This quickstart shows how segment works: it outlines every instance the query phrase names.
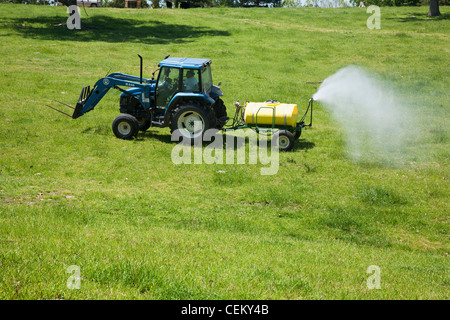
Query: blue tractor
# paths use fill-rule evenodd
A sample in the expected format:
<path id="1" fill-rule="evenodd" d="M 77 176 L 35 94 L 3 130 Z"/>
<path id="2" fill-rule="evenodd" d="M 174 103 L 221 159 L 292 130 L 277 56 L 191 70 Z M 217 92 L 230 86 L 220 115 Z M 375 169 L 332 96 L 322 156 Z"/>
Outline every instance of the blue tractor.
<path id="1" fill-rule="evenodd" d="M 150 127 L 170 127 L 172 132 L 178 129 L 182 136 L 187 139 L 193 139 L 208 129 L 213 128 L 222 129 L 228 119 L 226 108 L 222 99 L 223 94 L 219 87 L 212 84 L 211 60 L 207 59 L 187 58 L 172 58 L 168 56 L 158 64 L 158 68 L 150 79 L 142 78 L 143 63 L 140 54 L 140 77 L 119 73 L 112 73 L 97 81 L 93 88 L 87 86 L 82 89 L 79 99 L 75 107 L 68 106 L 74 109 L 73 115 L 66 114 L 75 119 L 94 109 L 99 102 L 111 88 L 121 91 L 120 100 L 120 115 L 115 118 L 112 124 L 112 129 L 117 138 L 130 139 L 136 136 L 139 131 L 145 131 Z M 50 107 L 58 111 L 64 113 L 56 108 Z"/>

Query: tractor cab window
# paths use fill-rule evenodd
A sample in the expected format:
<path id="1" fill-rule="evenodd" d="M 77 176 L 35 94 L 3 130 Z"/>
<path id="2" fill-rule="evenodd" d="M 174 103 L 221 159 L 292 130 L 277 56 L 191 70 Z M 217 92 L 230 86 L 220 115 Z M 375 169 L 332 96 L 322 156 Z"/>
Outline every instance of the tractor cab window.
<path id="1" fill-rule="evenodd" d="M 211 90 L 212 86 L 212 82 L 211 69 L 210 65 L 209 65 L 202 69 L 202 86 L 203 84 L 202 92 L 206 94 L 209 94 Z"/>
<path id="2" fill-rule="evenodd" d="M 179 81 L 180 71 L 178 68 L 162 67 L 159 74 L 157 86 L 156 91 L 156 106 L 165 109 L 170 99 L 179 89 Z"/>
<path id="3" fill-rule="evenodd" d="M 199 90 L 199 83 L 198 70 L 188 69 L 184 69 L 183 72 L 183 91 L 192 92 L 198 92 Z"/>

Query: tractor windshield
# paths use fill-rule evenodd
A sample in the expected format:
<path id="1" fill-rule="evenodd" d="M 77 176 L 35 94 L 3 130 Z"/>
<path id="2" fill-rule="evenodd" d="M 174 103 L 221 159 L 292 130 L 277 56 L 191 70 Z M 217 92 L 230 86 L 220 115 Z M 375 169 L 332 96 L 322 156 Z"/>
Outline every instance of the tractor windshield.
<path id="1" fill-rule="evenodd" d="M 211 69 L 210 65 L 208 65 L 202 69 L 202 76 L 201 74 L 202 80 L 202 90 L 204 94 L 209 94 L 211 90 L 212 86 L 212 82 Z"/>
<path id="2" fill-rule="evenodd" d="M 156 106 L 159 108 L 165 109 L 172 96 L 179 90 L 179 85 L 180 69 L 176 68 L 166 67 L 162 67 L 159 74 L 156 90 Z"/>

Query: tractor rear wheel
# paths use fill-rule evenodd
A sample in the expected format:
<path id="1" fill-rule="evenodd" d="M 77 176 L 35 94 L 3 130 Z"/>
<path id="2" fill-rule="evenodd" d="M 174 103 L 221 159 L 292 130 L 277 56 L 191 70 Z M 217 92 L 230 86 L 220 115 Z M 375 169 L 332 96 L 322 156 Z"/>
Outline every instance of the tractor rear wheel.
<path id="1" fill-rule="evenodd" d="M 210 109 L 198 102 L 192 101 L 181 103 L 172 113 L 171 124 L 170 123 L 171 133 L 172 133 L 178 129 L 181 136 L 193 143 L 195 138 L 202 137 L 205 131 L 212 127 L 214 118 L 211 109 Z"/>
<path id="2" fill-rule="evenodd" d="M 225 124 L 228 119 L 227 116 L 227 110 L 222 99 L 218 98 L 213 107 L 213 108 L 215 116 L 215 128 L 219 130 L 221 130 Z"/>
<path id="3" fill-rule="evenodd" d="M 295 138 L 293 133 L 289 131 L 285 130 L 281 130 L 275 133 L 275 139 L 277 139 L 278 145 L 280 150 L 283 151 L 290 151 L 293 147 L 295 142 Z"/>
<path id="4" fill-rule="evenodd" d="M 115 118 L 112 124 L 112 129 L 116 137 L 122 139 L 127 139 L 125 140 L 131 139 L 136 136 L 139 130 L 139 125 L 138 121 L 134 116 L 127 114 L 121 114 Z"/>

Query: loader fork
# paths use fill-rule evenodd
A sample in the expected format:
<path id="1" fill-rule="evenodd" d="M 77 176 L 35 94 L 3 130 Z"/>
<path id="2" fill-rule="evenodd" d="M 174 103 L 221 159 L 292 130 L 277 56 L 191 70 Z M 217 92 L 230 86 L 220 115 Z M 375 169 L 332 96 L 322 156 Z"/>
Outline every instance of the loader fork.
<path id="1" fill-rule="evenodd" d="M 83 87 L 79 98 L 75 107 L 72 106 L 57 100 L 53 100 L 53 101 L 61 104 L 74 110 L 72 115 L 69 114 L 52 106 L 46 104 L 44 105 L 48 107 L 63 114 L 72 118 L 75 119 L 81 116 L 82 114 L 82 110 L 86 102 L 95 88 L 92 90 L 90 90 L 90 85 Z"/>
<path id="2" fill-rule="evenodd" d="M 82 115 L 82 109 L 86 102 L 90 96 L 93 90 L 90 90 L 90 85 L 83 87 L 79 98 L 74 110 L 72 117 L 74 120 Z"/>

